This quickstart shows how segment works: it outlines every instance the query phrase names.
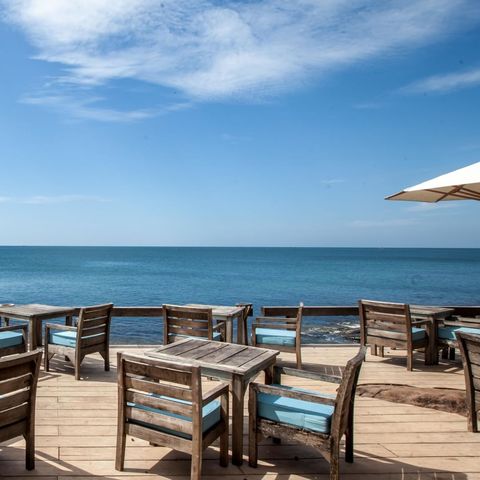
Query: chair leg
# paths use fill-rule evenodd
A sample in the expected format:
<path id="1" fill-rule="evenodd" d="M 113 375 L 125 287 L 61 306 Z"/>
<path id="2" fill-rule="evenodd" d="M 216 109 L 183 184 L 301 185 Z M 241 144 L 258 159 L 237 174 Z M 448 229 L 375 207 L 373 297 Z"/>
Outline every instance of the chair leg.
<path id="1" fill-rule="evenodd" d="M 192 457 L 191 464 L 191 480 L 201 480 L 202 474 L 201 476 L 202 466 L 202 454 L 201 441 L 197 441 L 199 442 L 193 443 Z"/>
<path id="2" fill-rule="evenodd" d="M 454 347 L 450 347 L 449 350 L 449 354 L 448 356 L 449 360 L 455 360 L 455 349 Z"/>
<path id="3" fill-rule="evenodd" d="M 475 410 L 475 406 L 473 405 L 474 406 L 470 406 L 467 419 L 468 425 L 468 431 L 470 432 L 474 432 L 474 433 L 478 432 L 478 418 L 477 413 Z"/>
<path id="4" fill-rule="evenodd" d="M 121 432 L 119 427 L 118 431 L 116 447 L 116 454 L 115 469 L 119 471 L 123 471 L 124 469 L 125 454 L 126 442 L 126 436 L 122 428 Z"/>
<path id="5" fill-rule="evenodd" d="M 256 399 L 254 395 L 250 389 L 249 410 L 249 435 L 248 439 L 249 445 L 249 465 L 255 468 L 257 467 L 258 459 L 258 437 L 257 428 Z"/>
<path id="6" fill-rule="evenodd" d="M 380 357 L 382 357 L 383 359 L 384 355 L 384 346 L 379 346 L 379 351 Z"/>
<path id="7" fill-rule="evenodd" d="M 449 349 L 449 347 L 446 347 L 442 348 L 442 359 L 448 359 Z"/>
<path id="8" fill-rule="evenodd" d="M 35 440 L 34 435 L 32 432 L 28 432 L 25 436 L 26 446 L 26 453 L 25 451 L 26 459 L 26 469 L 29 470 L 34 470 L 35 466 Z"/>
<path id="9" fill-rule="evenodd" d="M 104 370 L 108 372 L 109 371 L 110 371 L 109 351 L 109 347 L 107 347 L 105 351 L 100 353 L 104 360 Z"/>
<path id="10" fill-rule="evenodd" d="M 354 408 L 352 404 L 348 416 L 348 425 L 345 434 L 345 461 L 348 463 L 353 463 L 354 459 Z"/>
<path id="11" fill-rule="evenodd" d="M 374 345 L 371 345 L 371 355 L 376 356 L 378 355 L 377 345 L 376 344 L 372 344 Z"/>
<path id="12" fill-rule="evenodd" d="M 54 354 L 49 354 L 47 346 L 45 346 L 44 359 L 44 368 L 45 372 L 49 372 L 50 368 L 50 361 L 52 357 L 53 359 Z"/>
<path id="13" fill-rule="evenodd" d="M 408 350 L 407 353 L 407 369 L 408 371 L 412 371 L 413 369 L 413 352 L 412 350 Z"/>
<path id="14" fill-rule="evenodd" d="M 296 368 L 298 369 L 302 369 L 302 361 L 301 346 L 298 346 L 296 352 Z"/>
<path id="15" fill-rule="evenodd" d="M 228 429 L 226 429 L 226 430 L 220 437 L 220 465 L 223 467 L 227 467 L 229 458 L 228 457 L 228 450 L 229 436 Z"/>
<path id="16" fill-rule="evenodd" d="M 333 445 L 332 448 L 330 460 L 330 480 L 339 480 L 339 449 L 338 445 Z"/>

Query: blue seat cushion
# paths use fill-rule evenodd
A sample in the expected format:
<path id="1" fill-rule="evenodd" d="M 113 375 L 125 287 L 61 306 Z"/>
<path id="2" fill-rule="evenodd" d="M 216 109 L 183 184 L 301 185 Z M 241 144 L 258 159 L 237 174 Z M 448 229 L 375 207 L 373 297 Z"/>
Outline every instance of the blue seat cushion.
<path id="1" fill-rule="evenodd" d="M 202 432 L 205 432 L 221 421 L 221 406 L 219 400 L 214 400 L 202 408 Z M 128 406 L 151 412 L 157 413 L 163 415 L 180 419 L 192 422 L 191 418 L 186 416 L 159 409 L 154 408 L 129 402 L 126 402 Z M 166 433 L 188 439 L 192 439 L 191 435 L 165 428 L 139 421 L 135 421 L 135 423 L 140 425 Z M 152 397 L 156 397 L 184 404 L 191 405 L 191 402 L 179 399 L 159 395 L 151 394 Z"/>
<path id="2" fill-rule="evenodd" d="M 77 331 L 54 331 L 50 333 L 49 343 L 74 348 L 76 347 L 76 343 Z M 97 335 L 85 336 L 81 339 L 86 339 L 96 337 L 104 334 L 98 334 Z"/>
<path id="3" fill-rule="evenodd" d="M 462 327 L 449 326 L 447 327 L 439 327 L 437 331 L 438 338 L 446 340 L 456 340 L 455 332 L 459 331 L 464 333 L 468 333 L 480 335 L 480 328 Z"/>
<path id="4" fill-rule="evenodd" d="M 206 339 L 203 337 L 191 336 L 184 334 L 182 334 L 170 333 L 169 336 L 172 337 L 190 338 L 195 339 Z M 213 332 L 213 340 L 218 341 L 219 341 L 223 338 L 220 337 L 222 337 L 220 332 Z"/>
<path id="5" fill-rule="evenodd" d="M 424 339 L 426 334 L 426 330 L 421 328 L 416 327 L 412 327 L 412 340 L 414 341 L 418 341 Z"/>
<path id="6" fill-rule="evenodd" d="M 49 343 L 53 343 L 53 344 L 75 348 L 76 344 L 77 331 L 51 331 L 50 334 Z"/>
<path id="7" fill-rule="evenodd" d="M 257 396 L 257 411 L 259 417 L 273 421 L 321 433 L 330 434 L 331 421 L 334 411 L 334 406 L 327 405 L 289 398 L 260 392 Z M 307 392 L 319 395 L 319 392 L 317 392 L 285 386 L 274 385 L 284 390 Z M 321 394 L 321 396 L 332 399 L 332 395 Z"/>
<path id="8" fill-rule="evenodd" d="M 7 348 L 23 344 L 23 337 L 22 333 L 17 332 L 13 331 L 3 331 L 5 332 L 0 332 L 0 348 Z"/>
<path id="9" fill-rule="evenodd" d="M 255 331 L 256 339 L 256 343 L 260 344 L 264 344 L 284 346 L 295 346 L 296 334 L 296 330 L 287 330 L 264 328 L 257 328 Z"/>

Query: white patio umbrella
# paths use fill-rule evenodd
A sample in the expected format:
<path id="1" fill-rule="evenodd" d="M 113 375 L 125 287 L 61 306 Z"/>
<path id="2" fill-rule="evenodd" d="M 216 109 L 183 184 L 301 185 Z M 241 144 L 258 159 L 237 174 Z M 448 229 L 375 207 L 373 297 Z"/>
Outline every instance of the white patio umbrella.
<path id="1" fill-rule="evenodd" d="M 393 195 L 386 197 L 386 200 L 400 200 L 409 201 L 436 202 L 450 200 L 480 200 L 480 162 L 471 165 L 440 176 L 411 187 Z"/>

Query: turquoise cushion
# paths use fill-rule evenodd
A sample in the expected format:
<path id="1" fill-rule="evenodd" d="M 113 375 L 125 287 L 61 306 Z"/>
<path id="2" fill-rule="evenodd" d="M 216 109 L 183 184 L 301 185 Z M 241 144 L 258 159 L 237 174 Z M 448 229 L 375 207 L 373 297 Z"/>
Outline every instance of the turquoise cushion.
<path id="1" fill-rule="evenodd" d="M 221 407 L 219 400 L 213 400 L 213 401 L 204 406 L 202 410 L 202 431 L 205 432 L 217 424 L 221 419 L 220 407 Z M 167 411 L 133 403 L 127 402 L 128 406 L 180 419 L 192 422 L 191 418 L 183 415 L 172 413 Z M 143 422 L 134 421 L 135 423 L 147 427 L 173 435 L 185 438 L 191 439 L 191 435 L 165 428 Z M 170 397 L 152 394 L 151 396 L 165 399 L 180 403 L 191 405 L 191 402 Z"/>
<path id="2" fill-rule="evenodd" d="M 331 425 L 331 421 L 334 411 L 334 407 L 330 405 L 319 404 L 307 401 L 294 399 L 260 392 L 257 396 L 257 409 L 259 417 L 267 419 L 276 422 L 292 425 L 301 428 L 327 434 L 330 432 Z M 302 391 L 319 395 L 319 392 L 312 391 L 290 387 L 275 385 L 283 389 L 293 391 Z M 320 394 L 324 397 L 331 398 L 330 395 Z"/>
<path id="3" fill-rule="evenodd" d="M 5 332 L 0 332 L 0 348 L 6 348 L 15 346 L 24 344 L 23 343 L 23 337 L 22 333 L 17 332 L 13 331 L 3 331 Z"/>
<path id="4" fill-rule="evenodd" d="M 416 327 L 412 327 L 412 340 L 416 341 L 421 340 L 424 338 L 425 338 L 426 332 L 426 330 L 421 328 Z"/>
<path id="5" fill-rule="evenodd" d="M 261 344 L 265 344 L 285 346 L 295 346 L 296 332 L 295 330 L 287 330 L 264 328 L 258 328 L 255 330 L 256 338 L 256 343 Z"/>
<path id="6" fill-rule="evenodd" d="M 75 348 L 76 344 L 76 340 L 77 332 L 73 331 L 54 331 L 50 333 L 49 343 L 53 343 L 53 344 Z"/>
<path id="7" fill-rule="evenodd" d="M 437 331 L 438 338 L 448 340 L 456 340 L 455 332 L 457 331 L 474 334 L 480 335 L 480 328 L 461 327 L 450 326 L 446 327 L 439 327 Z"/>
<path id="8" fill-rule="evenodd" d="M 197 339 L 205 339 L 205 337 L 189 336 L 190 335 L 180 334 L 175 334 L 170 333 L 169 336 L 172 337 L 179 337 Z M 221 333 L 217 332 L 213 332 L 213 340 L 218 341 L 222 340 L 221 339 Z"/>
<path id="9" fill-rule="evenodd" d="M 76 347 L 76 343 L 77 331 L 54 331 L 50 333 L 49 343 L 74 348 Z M 97 335 L 85 336 L 81 339 L 86 339 L 96 337 L 104 334 L 99 334 Z"/>

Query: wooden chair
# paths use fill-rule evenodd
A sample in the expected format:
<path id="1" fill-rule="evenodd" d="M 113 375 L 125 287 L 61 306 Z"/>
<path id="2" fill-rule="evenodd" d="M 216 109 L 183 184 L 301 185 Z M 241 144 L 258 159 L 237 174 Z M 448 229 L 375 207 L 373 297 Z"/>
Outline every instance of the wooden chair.
<path id="1" fill-rule="evenodd" d="M 228 408 L 228 385 L 222 384 L 203 394 L 200 367 L 137 356 L 127 355 L 119 352 L 117 357 L 118 361 L 118 422 L 116 456 L 116 469 L 123 472 L 125 456 L 126 434 L 159 445 L 163 445 L 192 455 L 191 472 L 191 480 L 199 480 L 201 476 L 203 450 L 220 437 L 220 465 L 224 467 L 228 466 L 228 439 L 229 431 Z"/>
<path id="2" fill-rule="evenodd" d="M 253 467 L 257 467 L 259 437 L 263 435 L 302 443 L 319 449 L 330 464 L 330 480 L 339 479 L 339 457 L 340 441 L 345 433 L 345 457 L 347 462 L 352 463 L 354 458 L 353 443 L 354 402 L 356 387 L 361 367 L 365 357 L 366 347 L 361 347 L 357 355 L 348 362 L 341 377 L 282 367 L 274 367 L 274 385 L 250 384 L 249 399 L 249 464 Z M 281 374 L 340 384 L 336 396 L 281 385 Z"/>
<path id="3" fill-rule="evenodd" d="M 456 335 L 459 348 L 461 352 L 465 378 L 466 388 L 466 396 L 468 412 L 468 431 L 474 432 L 478 432 L 478 423 L 480 408 L 480 334 L 476 334 L 468 333 L 457 330 Z"/>
<path id="4" fill-rule="evenodd" d="M 283 317 L 273 317 L 267 316 L 257 317 L 252 326 L 252 345 L 265 348 L 273 348 L 279 351 L 292 353 L 296 353 L 296 364 L 297 368 L 302 368 L 301 345 L 301 326 L 303 310 L 303 303 L 300 303 L 295 317 L 281 316 Z M 261 312 L 264 313 L 263 307 Z"/>
<path id="5" fill-rule="evenodd" d="M 243 315 L 241 320 L 243 328 L 244 338 L 242 339 L 238 339 L 238 343 L 242 343 L 246 345 L 248 345 L 248 317 L 254 316 L 253 315 L 253 304 L 251 303 L 236 303 L 237 308 L 238 307 L 243 307 Z"/>
<path id="6" fill-rule="evenodd" d="M 224 341 L 225 337 L 225 322 L 214 323 L 212 315 L 212 309 L 208 308 L 178 306 L 176 305 L 163 305 L 163 340 L 164 345 L 171 343 L 177 339 L 188 337 L 203 338 L 210 340 Z"/>
<path id="7" fill-rule="evenodd" d="M 25 439 L 26 443 L 26 470 L 33 470 L 35 466 L 35 414 L 36 392 L 42 353 L 39 349 L 35 351 L 0 359 L 0 443 L 22 435 Z"/>
<path id="8" fill-rule="evenodd" d="M 0 357 L 19 353 L 23 353 L 27 351 L 28 339 L 28 329 L 27 325 L 17 325 L 11 326 L 0 327 Z"/>
<path id="9" fill-rule="evenodd" d="M 470 318 L 471 317 L 452 316 L 451 318 L 442 320 L 441 323 L 437 323 L 436 340 L 437 353 L 440 348 L 443 353 L 443 358 L 448 358 L 451 360 L 455 360 L 455 348 L 459 348 L 456 336 L 456 332 L 480 334 L 480 318 L 476 317 Z"/>
<path id="10" fill-rule="evenodd" d="M 428 350 L 428 334 L 426 329 L 420 327 L 424 324 L 428 329 L 432 323 L 428 320 L 412 321 L 410 314 L 410 306 L 406 304 L 360 300 L 359 304 L 361 339 L 361 345 L 371 345 L 372 354 L 377 355 L 377 347 L 380 347 L 380 356 L 384 357 L 384 346 L 407 350 L 407 370 L 411 372 L 413 365 L 413 351 L 420 349 Z M 425 355 L 425 362 L 428 362 L 427 355 Z"/>
<path id="11" fill-rule="evenodd" d="M 109 371 L 109 345 L 110 327 L 113 304 L 103 304 L 94 306 L 81 308 L 77 324 L 76 326 L 72 326 L 49 323 L 45 324 L 45 371 L 49 372 L 49 364 L 52 357 L 56 354 L 64 355 L 74 366 L 75 370 L 75 379 L 80 380 L 80 367 L 83 360 L 86 355 L 99 352 L 104 359 L 104 365 L 105 371 Z"/>

